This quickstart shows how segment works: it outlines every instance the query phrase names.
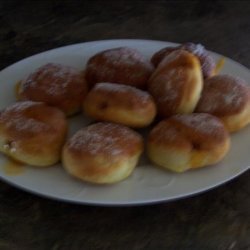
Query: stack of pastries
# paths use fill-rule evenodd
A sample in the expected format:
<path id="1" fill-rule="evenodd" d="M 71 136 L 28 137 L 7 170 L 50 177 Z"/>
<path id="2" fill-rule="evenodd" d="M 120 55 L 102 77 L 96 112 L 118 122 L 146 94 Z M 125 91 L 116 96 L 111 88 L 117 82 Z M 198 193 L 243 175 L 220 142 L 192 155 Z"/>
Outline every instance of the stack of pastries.
<path id="1" fill-rule="evenodd" d="M 137 165 L 144 148 L 149 158 L 155 165 L 176 172 L 181 172 L 214 164 L 222 160 L 230 149 L 230 133 L 240 130 L 250 123 L 250 88 L 243 79 L 228 75 L 216 75 L 216 62 L 201 44 L 186 43 L 179 46 L 164 48 L 152 55 L 151 60 L 147 60 L 140 52 L 132 48 L 124 47 L 115 48 L 99 52 L 89 59 L 85 68 L 81 70 L 62 64 L 50 63 L 43 65 L 33 72 L 25 79 L 21 79 L 15 89 L 18 102 L 6 108 L 0 112 L 0 151 L 14 159 L 30 165 L 40 167 L 51 166 L 61 160 L 64 168 L 70 175 L 87 182 L 102 184 L 114 183 L 129 177 Z M 67 138 L 68 118 L 80 111 L 93 119 L 93 123 L 77 131 L 71 138 Z M 138 129 L 146 127 L 150 129 L 145 143 Z"/>

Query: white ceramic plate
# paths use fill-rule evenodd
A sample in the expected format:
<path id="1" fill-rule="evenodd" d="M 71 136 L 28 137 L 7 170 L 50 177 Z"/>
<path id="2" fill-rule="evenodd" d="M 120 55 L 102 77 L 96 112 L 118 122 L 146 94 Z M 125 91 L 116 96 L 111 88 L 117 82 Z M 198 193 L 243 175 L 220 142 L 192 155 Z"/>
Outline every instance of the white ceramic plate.
<path id="1" fill-rule="evenodd" d="M 45 169 L 36 169 L 28 166 L 22 174 L 14 176 L 6 175 L 3 166 L 6 158 L 0 154 L 0 177 L 5 181 L 13 185 L 28 191 L 44 196 L 61 200 L 85 204 L 108 205 L 120 205 L 145 204 L 175 199 L 191 195 L 211 188 L 219 185 L 235 177 L 249 169 L 250 161 L 249 149 L 250 147 L 250 125 L 248 127 L 237 133 L 232 136 L 232 146 L 230 151 L 226 157 L 220 164 L 201 169 L 180 174 L 173 173 L 156 168 L 149 163 L 145 157 L 141 159 L 140 164 L 129 178 L 117 184 L 108 186 L 97 186 L 88 184 L 78 181 L 66 174 L 60 165 Z M 91 42 L 68 46 L 48 51 L 28 58 L 16 63 L 0 72 L 0 109 L 1 109 L 15 102 L 13 89 L 14 85 L 18 80 L 22 79 L 38 67 L 48 62 L 56 62 L 71 65 L 83 69 L 89 57 L 96 53 L 105 49 L 122 46 L 126 46 L 138 49 L 148 58 L 156 51 L 166 46 L 173 45 L 172 43 L 166 42 L 142 40 L 109 40 L 103 41 Z M 250 82 L 250 71 L 243 66 L 227 58 L 222 72 L 240 76 Z M 70 133 L 88 124 L 89 120 L 81 116 L 70 119 Z M 219 59 L 220 55 L 212 53 L 215 59 Z"/>

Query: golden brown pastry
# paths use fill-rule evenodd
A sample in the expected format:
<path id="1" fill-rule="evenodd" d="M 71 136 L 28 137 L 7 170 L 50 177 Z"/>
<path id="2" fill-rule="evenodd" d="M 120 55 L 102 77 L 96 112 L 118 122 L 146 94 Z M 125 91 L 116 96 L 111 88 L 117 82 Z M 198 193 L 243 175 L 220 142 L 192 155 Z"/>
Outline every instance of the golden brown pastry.
<path id="1" fill-rule="evenodd" d="M 156 103 L 159 115 L 162 117 L 168 117 L 174 114 L 192 113 L 200 97 L 201 92 L 203 85 L 203 80 L 199 61 L 196 56 L 184 50 L 177 50 L 167 55 L 159 65 L 151 77 L 148 83 L 148 89 L 150 93 L 153 97 Z"/>
<path id="2" fill-rule="evenodd" d="M 201 98 L 196 108 L 196 112 L 200 112 L 209 113 L 214 115 L 220 118 L 229 132 L 233 132 L 239 130 L 244 127 L 250 123 L 250 88 L 244 80 L 240 78 L 228 75 L 218 75 L 207 79 L 204 83 L 204 87 Z"/>
<path id="3" fill-rule="evenodd" d="M 0 112 L 0 151 L 12 158 L 23 163 L 39 167 L 49 166 L 57 163 L 60 159 L 62 147 L 64 143 L 67 130 L 67 124 L 65 116 L 63 112 L 56 108 L 48 106 L 43 103 L 28 101 L 18 102 L 5 109 Z"/>
<path id="4" fill-rule="evenodd" d="M 102 82 L 106 82 L 119 83 L 133 86 L 139 88 L 145 88 L 148 80 L 153 70 L 153 67 L 150 62 L 148 62 L 140 52 L 134 49 L 125 47 L 120 47 L 118 48 L 110 49 L 98 53 L 91 57 L 88 62 L 86 68 L 86 79 L 90 87 L 97 83 Z"/>
<path id="5" fill-rule="evenodd" d="M 69 140 L 64 147 L 63 154 L 63 165 L 67 172 L 73 176 L 84 181 L 102 184 L 114 183 L 122 180 L 126 178 L 131 174 L 135 167 L 143 150 L 143 144 L 142 137 L 134 131 L 124 126 L 111 123 L 103 123 L 99 123 L 93 124 L 78 131 Z"/>
<path id="6" fill-rule="evenodd" d="M 151 61 L 155 67 L 157 67 L 159 63 L 163 60 L 163 58 L 172 52 L 178 50 L 185 50 L 197 56 L 200 62 L 204 78 L 207 78 L 213 75 L 214 75 L 215 66 L 216 66 L 214 59 L 210 56 L 207 50 L 200 44 L 189 43 L 185 43 L 183 44 L 178 46 L 172 47 L 168 47 L 164 48 L 157 52 L 152 56 Z"/>
<path id="7" fill-rule="evenodd" d="M 29 75 L 26 79 L 19 82 L 19 86 L 17 88 L 17 98 L 20 100 L 30 100 L 34 101 L 43 102 L 51 106 L 55 106 L 65 112 L 66 115 L 70 115 L 74 114 L 79 111 L 80 111 L 82 102 L 87 93 L 87 84 L 84 77 L 83 73 L 72 67 L 60 64 L 49 63 L 40 67 L 36 71 Z"/>
<path id="8" fill-rule="evenodd" d="M 130 127 L 144 127 L 150 124 L 153 120 L 156 114 L 156 107 L 152 97 L 146 92 L 130 86 L 120 84 L 104 83 L 97 83 L 88 94 L 84 102 L 84 109 L 85 113 L 96 120 L 113 122 L 129 126 Z"/>
<path id="9" fill-rule="evenodd" d="M 186 115 L 175 115 L 168 119 L 162 121 L 152 129 L 149 135 L 147 145 L 147 152 L 151 161 L 164 168 L 177 172 L 183 172 L 189 169 L 202 167 L 216 163 L 223 159 L 230 147 L 230 137 L 222 122 L 217 118 L 209 114 L 197 113 Z"/>

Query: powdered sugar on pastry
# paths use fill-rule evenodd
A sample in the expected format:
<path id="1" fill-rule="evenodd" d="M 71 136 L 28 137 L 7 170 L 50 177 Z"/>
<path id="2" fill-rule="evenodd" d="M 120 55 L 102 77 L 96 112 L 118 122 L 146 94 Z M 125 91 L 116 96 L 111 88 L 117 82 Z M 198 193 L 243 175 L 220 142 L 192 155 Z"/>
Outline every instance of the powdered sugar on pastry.
<path id="1" fill-rule="evenodd" d="M 80 77 L 80 75 L 77 70 L 71 67 L 64 65 L 53 63 L 49 63 L 39 68 L 24 81 L 21 85 L 21 91 L 23 91 L 28 88 L 40 88 L 42 87 L 45 92 L 50 95 L 55 96 L 65 94 L 69 85 L 71 82 L 76 80 L 76 76 Z M 47 84 L 40 84 L 46 79 L 47 81 L 51 80 L 51 82 L 47 82 Z"/>
<path id="2" fill-rule="evenodd" d="M 85 128 L 77 132 L 70 140 L 68 145 L 69 149 L 78 150 L 82 150 L 87 152 L 92 155 L 98 155 L 102 154 L 115 156 L 114 155 L 124 154 L 124 152 L 128 151 L 130 146 L 125 144 L 125 141 L 128 140 L 129 141 L 137 139 L 136 133 L 124 126 L 119 125 L 111 123 L 96 123 Z"/>

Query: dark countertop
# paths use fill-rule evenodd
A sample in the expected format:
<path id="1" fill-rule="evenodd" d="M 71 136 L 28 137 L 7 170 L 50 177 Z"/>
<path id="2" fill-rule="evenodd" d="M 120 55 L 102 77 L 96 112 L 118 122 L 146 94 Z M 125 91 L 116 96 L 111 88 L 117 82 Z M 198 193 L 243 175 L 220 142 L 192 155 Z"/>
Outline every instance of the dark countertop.
<path id="1" fill-rule="evenodd" d="M 136 207 L 99 207 L 74 205 L 46 199 L 19 190 L 0 181 L 0 250 L 28 249 L 43 250 L 112 249 L 118 250 L 135 249 L 159 250 L 163 249 L 178 250 L 250 250 L 250 172 L 248 171 L 237 178 L 217 188 L 190 198 L 155 205 Z M 134 38 L 163 40 L 177 42 L 193 41 L 202 43 L 209 49 L 225 55 L 237 61 L 250 68 L 250 3 L 246 1 L 135 1 L 6 1 L 0 1 L 0 69 L 28 56 L 57 47 L 86 41 L 121 38 Z"/>

